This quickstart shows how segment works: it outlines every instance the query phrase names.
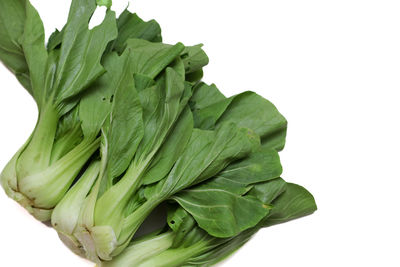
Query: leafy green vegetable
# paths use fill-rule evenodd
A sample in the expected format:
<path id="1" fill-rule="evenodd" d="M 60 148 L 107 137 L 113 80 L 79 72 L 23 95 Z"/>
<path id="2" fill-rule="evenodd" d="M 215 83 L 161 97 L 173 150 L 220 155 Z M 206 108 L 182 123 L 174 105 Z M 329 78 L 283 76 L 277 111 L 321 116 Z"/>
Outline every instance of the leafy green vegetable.
<path id="1" fill-rule="evenodd" d="M 92 128 L 90 132 L 85 131 L 82 139 L 79 133 L 75 121 L 70 121 L 66 124 L 64 119 L 81 100 L 75 96 L 82 93 L 97 77 L 104 73 L 104 69 L 100 64 L 103 51 L 110 40 L 114 39 L 117 33 L 114 13 L 109 11 L 103 23 L 92 30 L 88 30 L 88 22 L 96 6 L 94 1 L 73 1 L 68 22 L 63 31 L 62 44 L 61 49 L 47 51 L 44 44 L 44 31 L 42 23 L 35 9 L 26 1 L 25 6 L 24 35 L 20 38 L 22 50 L 28 67 L 32 94 L 39 108 L 39 116 L 37 125 L 25 147 L 15 156 L 14 171 L 15 175 L 2 174 L 3 184 L 9 192 L 13 191 L 18 192 L 18 201 L 41 220 L 49 220 L 52 209 L 63 197 L 86 163 L 99 146 L 98 134 L 101 126 Z M 64 125 L 64 135 L 57 139 L 58 126 Z M 84 117 L 80 119 L 83 125 L 87 124 Z M 69 144 L 72 140 L 78 144 L 73 146 Z"/>
<path id="2" fill-rule="evenodd" d="M 254 153 L 248 157 L 238 162 L 232 164 L 210 181 L 195 187 L 180 192 L 174 198 L 179 204 L 195 218 L 200 227 L 212 235 L 218 237 L 228 237 L 236 235 L 248 228 L 254 226 L 269 213 L 270 208 L 267 204 L 271 202 L 267 201 L 261 201 L 257 198 L 258 194 L 250 195 L 246 194 L 256 184 L 268 181 L 280 176 L 282 170 L 277 152 L 271 149 L 263 149 Z"/>
<path id="3" fill-rule="evenodd" d="M 87 124 L 82 123 L 83 131 L 91 132 L 94 127 L 96 129 L 103 124 L 98 125 L 99 121 L 99 115 L 105 121 L 103 117 L 107 116 L 107 130 L 104 127 L 103 132 L 107 131 L 107 135 L 103 135 L 102 146 L 106 150 L 102 152 L 109 154 L 107 165 L 99 168 L 100 175 L 105 175 L 104 172 L 111 177 L 117 177 L 124 171 L 129 164 L 132 155 L 140 142 L 143 131 L 137 131 L 143 128 L 143 124 L 141 120 L 142 113 L 138 97 L 130 71 L 129 53 L 127 52 L 120 57 L 115 54 L 110 54 L 105 61 L 105 67 L 108 71 L 97 83 L 98 90 L 96 94 L 92 94 L 82 102 L 80 106 L 80 114 L 84 117 L 88 116 Z M 63 234 L 64 239 L 73 240 L 72 247 L 76 251 L 79 247 L 79 243 L 73 235 L 78 223 L 78 219 L 85 201 L 96 180 L 100 181 L 97 176 L 87 182 L 81 182 L 82 178 L 69 190 L 64 198 L 56 207 L 52 217 L 52 224 L 59 232 Z M 93 113 L 93 106 L 101 107 L 97 103 L 109 105 L 112 104 L 111 109 L 107 114 L 101 109 Z M 107 143 L 111 143 L 114 145 L 108 148 Z M 119 159 L 114 156 L 119 154 Z M 70 210 L 71 206 L 77 207 Z M 72 221 L 71 218 L 77 218 Z M 116 92 L 112 91 L 116 88 Z M 110 94 L 115 93 L 115 96 Z"/>
<path id="4" fill-rule="evenodd" d="M 102 263 L 102 266 L 109 267 L 119 266 L 162 267 L 185 266 L 211 266 L 223 260 L 241 247 L 261 228 L 295 219 L 313 213 L 316 209 L 315 201 L 309 192 L 303 188 L 294 184 L 286 183 L 281 179 L 274 179 L 263 184 L 264 189 L 262 199 L 269 199 L 271 203 L 271 212 L 264 217 L 262 221 L 255 226 L 248 229 L 234 236 L 227 238 L 219 238 L 211 236 L 197 226 L 195 220 L 185 211 L 181 208 L 172 208 L 168 216 L 168 221 L 170 229 L 164 233 L 156 235 L 152 235 L 142 241 L 138 241 L 131 244 L 123 253 L 116 257 L 111 261 Z M 158 248 L 148 256 L 145 254 L 139 255 L 135 249 L 139 247 L 141 251 L 151 251 L 151 249 Z M 278 186 L 280 184 L 280 193 L 276 195 Z"/>
<path id="5" fill-rule="evenodd" d="M 17 201 L 39 220 L 50 221 L 63 242 L 75 253 L 106 267 L 121 266 L 210 266 L 222 260 L 238 249 L 260 229 L 307 215 L 316 210 L 314 198 L 308 191 L 298 185 L 287 183 L 281 178 L 282 168 L 278 153 L 285 145 L 287 122 L 272 103 L 253 92 L 246 92 L 226 98 L 215 85 L 202 84 L 203 70 L 209 60 L 201 45 L 185 46 L 179 42 L 174 45 L 162 43 L 161 30 L 156 20 L 145 21 L 126 10 L 117 19 L 111 8 L 112 0 L 72 0 L 70 11 L 66 25 L 52 34 L 46 45 L 43 25 L 38 13 L 28 0 L 5 0 L 0 2 L 0 59 L 32 96 L 37 104 L 39 113 L 36 127 L 26 142 L 7 164 L 0 176 L 1 183 L 6 193 Z M 149 216 L 161 203 L 167 203 L 168 211 L 167 226 L 143 238 L 136 239 L 135 234 Z M 108 9 L 102 23 L 90 30 L 88 24 L 97 6 L 104 6 Z"/>

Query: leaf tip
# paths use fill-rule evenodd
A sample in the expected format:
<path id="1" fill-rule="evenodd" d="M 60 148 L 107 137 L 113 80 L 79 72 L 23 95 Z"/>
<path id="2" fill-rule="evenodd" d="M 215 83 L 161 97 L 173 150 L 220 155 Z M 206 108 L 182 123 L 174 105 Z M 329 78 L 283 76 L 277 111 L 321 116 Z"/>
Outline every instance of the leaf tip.
<path id="1" fill-rule="evenodd" d="M 112 0 L 96 0 L 96 4 L 99 6 L 104 6 L 108 8 L 108 9 L 111 8 L 112 4 Z"/>

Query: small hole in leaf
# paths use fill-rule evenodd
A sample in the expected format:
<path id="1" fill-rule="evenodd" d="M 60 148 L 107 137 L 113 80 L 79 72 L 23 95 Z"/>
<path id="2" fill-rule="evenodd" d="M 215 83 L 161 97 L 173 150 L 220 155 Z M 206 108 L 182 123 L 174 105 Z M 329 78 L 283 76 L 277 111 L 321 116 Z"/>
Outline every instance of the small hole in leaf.
<path id="1" fill-rule="evenodd" d="M 114 95 L 112 95 L 110 99 L 110 103 L 112 103 L 114 99 Z"/>
<path id="2" fill-rule="evenodd" d="M 106 101 L 106 98 L 104 97 L 103 96 L 102 101 Z"/>
<path id="3" fill-rule="evenodd" d="M 174 224 L 175 224 L 175 221 L 173 220 L 169 223 Z"/>

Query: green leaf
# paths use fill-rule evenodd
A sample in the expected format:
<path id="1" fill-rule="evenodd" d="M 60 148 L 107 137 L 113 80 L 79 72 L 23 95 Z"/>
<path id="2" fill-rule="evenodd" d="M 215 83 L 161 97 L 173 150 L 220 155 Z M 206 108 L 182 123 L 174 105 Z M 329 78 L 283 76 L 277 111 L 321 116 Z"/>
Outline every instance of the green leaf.
<path id="1" fill-rule="evenodd" d="M 114 178 L 120 175 L 127 169 L 143 137 L 144 131 L 142 117 L 142 110 L 138 94 L 135 88 L 134 81 L 130 71 L 130 64 L 129 57 L 127 54 L 125 65 L 120 62 L 118 67 L 116 66 L 112 73 L 114 81 L 113 84 L 117 90 L 114 99 L 112 109 L 110 116 L 110 125 L 106 134 L 108 141 L 108 159 L 107 166 L 109 179 L 112 181 Z M 115 73 L 119 71 L 121 73 Z"/>
<path id="2" fill-rule="evenodd" d="M 216 103 L 210 105 L 202 109 L 198 110 L 194 112 L 194 118 L 196 127 L 198 127 L 202 129 L 212 129 L 214 128 L 216 124 L 218 119 L 222 116 L 233 100 L 233 98 L 228 98 L 220 101 Z"/>
<path id="3" fill-rule="evenodd" d="M 45 86 L 45 79 L 48 55 L 45 45 L 45 34 L 43 24 L 35 8 L 27 0 L 26 5 L 26 17 L 24 31 L 22 38 L 22 45 L 28 67 L 29 67 L 33 96 L 41 109 L 45 103 L 47 95 Z"/>
<path id="4" fill-rule="evenodd" d="M 149 199 L 144 203 L 135 211 L 125 218 L 122 231 L 119 239 L 122 245 L 118 252 L 122 250 L 148 214 L 152 210 L 160 203 L 181 190 L 210 178 L 226 167 L 229 163 L 241 158 L 245 157 L 259 145 L 258 137 L 254 136 L 248 129 L 238 128 L 234 124 L 228 123 L 216 131 L 209 131 L 194 129 L 190 141 L 182 155 L 177 161 L 168 176 L 153 187 L 149 187 Z"/>
<path id="5" fill-rule="evenodd" d="M 211 235 L 219 237 L 229 237 L 234 236 L 247 229 L 254 226 L 259 222 L 268 214 L 270 207 L 264 204 L 271 203 L 266 201 L 265 195 L 269 190 L 263 190 L 262 193 L 253 195 L 243 195 L 249 191 L 249 185 L 267 181 L 279 177 L 282 171 L 278 154 L 274 149 L 263 149 L 262 150 L 252 154 L 248 157 L 232 164 L 214 178 L 203 184 L 182 191 L 173 197 L 181 206 L 193 216 L 198 223 L 200 227 L 206 231 Z M 264 198 L 258 196 L 264 196 Z"/>
<path id="6" fill-rule="evenodd" d="M 152 43 L 148 41 L 140 39 L 129 39 L 127 42 L 127 47 L 132 50 L 132 60 L 134 63 L 133 68 L 133 72 L 143 74 L 153 79 L 163 70 L 175 60 L 181 53 L 185 48 L 182 43 L 178 43 L 173 46 L 160 43 Z"/>
<path id="7" fill-rule="evenodd" d="M 79 114 L 82 124 L 82 129 L 85 136 L 97 136 L 106 119 L 110 113 L 113 105 L 114 96 L 117 88 L 125 86 L 125 84 L 127 77 L 130 73 L 129 68 L 130 65 L 129 60 L 129 55 L 125 54 L 120 57 L 115 53 L 107 55 L 104 60 L 103 63 L 106 73 L 94 82 L 82 96 L 79 107 Z M 131 77 L 130 82 L 134 80 Z"/>
<path id="8" fill-rule="evenodd" d="M 128 39 L 141 39 L 146 40 L 152 42 L 161 42 L 161 29 L 159 25 L 155 20 L 151 20 L 147 22 L 144 21 L 139 17 L 135 14 L 130 13 L 126 8 L 121 14 L 117 20 L 118 32 L 118 36 L 111 44 L 109 49 L 115 50 L 119 53 L 122 53 L 126 47 L 126 43 Z"/>
<path id="9" fill-rule="evenodd" d="M 166 141 L 158 152 L 148 170 L 143 178 L 143 185 L 151 184 L 159 181 L 166 176 L 182 153 L 186 147 L 190 139 L 193 127 L 193 121 L 192 114 L 188 106 L 182 113 L 176 124 L 171 132 L 167 137 Z"/>
<path id="10" fill-rule="evenodd" d="M 295 219 L 310 214 L 316 210 L 316 206 L 313 198 L 309 192 L 300 186 L 292 184 L 285 186 L 285 182 L 280 178 L 278 178 L 256 186 L 257 190 L 257 194 L 262 193 L 262 198 L 269 201 L 281 194 L 275 201 L 270 214 L 263 219 L 257 226 L 242 232 L 233 238 L 227 239 L 209 239 L 207 243 L 211 245 L 217 243 L 217 246 L 206 249 L 202 252 L 185 257 L 185 251 L 181 246 L 173 251 L 169 249 L 171 253 L 170 257 L 181 259 L 181 265 L 188 266 L 211 266 L 225 259 L 245 244 L 261 227 L 265 227 Z M 154 266 L 162 266 L 162 257 L 154 258 L 152 262 Z M 178 208 L 175 213 L 181 214 L 182 220 L 185 218 Z M 281 193 L 285 188 L 287 188 L 287 192 Z M 193 241 L 192 246 L 197 245 Z M 179 218 L 177 215 L 173 219 Z M 138 265 L 141 266 L 149 266 L 147 265 Z"/>
<path id="11" fill-rule="evenodd" d="M 125 172 L 132 160 L 142 139 L 144 131 L 142 117 L 142 111 L 138 94 L 135 88 L 133 78 L 130 69 L 130 60 L 128 54 L 124 54 L 119 63 L 113 71 L 114 81 L 109 85 L 118 88 L 114 98 L 112 110 L 110 114 L 109 124 L 103 132 L 103 137 L 102 160 L 106 170 L 102 178 L 99 199 L 96 204 L 95 211 L 95 221 L 97 229 L 94 234 L 109 232 L 108 234 L 102 237 L 101 242 L 107 237 L 115 239 L 114 232 L 117 236 L 122 219 L 124 206 L 125 202 L 123 192 L 116 191 L 117 187 L 113 187 L 113 179 Z M 101 252 L 103 257 L 107 259 L 108 255 L 114 248 L 106 246 L 107 251 Z M 98 245 L 104 246 L 105 244 Z M 94 236 L 91 237 L 98 238 Z"/>
<path id="12" fill-rule="evenodd" d="M 216 131 L 194 130 L 190 141 L 185 151 L 176 163 L 174 167 L 168 176 L 163 182 L 159 184 L 158 189 L 157 197 L 162 196 L 168 197 L 194 184 L 199 183 L 212 177 L 227 166 L 227 165 L 235 160 L 245 157 L 258 146 L 258 139 L 248 129 L 238 128 L 233 124 L 226 124 Z"/>
<path id="13" fill-rule="evenodd" d="M 268 142 L 268 137 L 278 133 L 279 139 L 278 146 L 275 141 L 273 148 L 279 150 L 283 149 L 287 124 L 287 120 L 283 117 L 272 103 L 258 95 L 252 92 L 246 92 L 234 97 L 234 99 L 222 116 L 218 120 L 217 125 L 228 121 L 232 121 L 236 123 L 241 127 L 246 127 L 255 131 L 261 138 L 263 145 Z"/>
<path id="14" fill-rule="evenodd" d="M 233 100 L 233 98 L 226 98 L 219 90 L 214 84 L 208 85 L 204 83 L 201 83 L 194 88 L 193 96 L 190 102 L 194 117 L 195 122 L 195 126 L 202 129 L 213 129 L 215 126 L 218 120 L 226 110 Z"/>
<path id="15" fill-rule="evenodd" d="M 54 86 L 57 93 L 58 103 L 79 93 L 87 87 L 105 71 L 100 63 L 104 51 L 109 42 L 115 39 L 117 35 L 117 29 L 115 15 L 112 11 L 108 10 L 103 23 L 91 30 L 88 29 L 88 23 L 96 7 L 94 0 L 82 0 L 84 1 L 73 0 L 71 6 L 68 22 L 63 30 L 62 46 L 61 47 L 57 70 L 55 77 Z"/>
<path id="16" fill-rule="evenodd" d="M 201 69 L 199 70 L 186 75 L 186 81 L 190 82 L 194 84 L 196 84 L 203 78 L 204 74 L 203 69 Z"/>
<path id="17" fill-rule="evenodd" d="M 112 4 L 112 0 L 96 0 L 97 5 L 100 6 L 104 6 L 108 8 L 111 8 Z"/>
<path id="18" fill-rule="evenodd" d="M 205 52 L 202 49 L 203 44 L 199 44 L 199 45 L 192 46 L 190 47 L 186 47 L 184 51 L 182 52 L 181 57 L 183 61 L 185 68 L 185 70 L 186 74 L 190 74 L 196 72 L 200 70 L 209 63 L 209 59 Z"/>
<path id="19" fill-rule="evenodd" d="M 27 0 L 2 0 L 0 3 L 0 59 L 8 69 L 12 72 L 31 95 L 33 95 L 28 67 L 20 41 L 24 32 L 26 15 L 25 10 Z"/>
<path id="20" fill-rule="evenodd" d="M 109 183 L 107 189 L 104 193 L 98 200 L 96 204 L 96 213 L 95 217 L 96 225 L 110 225 L 117 236 L 124 222 L 120 219 L 132 196 L 143 182 L 143 176 L 151 165 L 152 161 L 166 140 L 169 133 L 174 127 L 175 123 L 186 104 L 187 99 L 182 98 L 185 91 L 184 80 L 173 68 L 166 68 L 165 73 L 155 86 L 143 90 L 138 94 L 143 108 L 143 115 L 144 131 L 143 138 L 138 146 L 132 161 L 126 172 L 118 182 L 114 184 Z M 131 128 L 130 132 L 134 135 L 136 130 Z M 120 157 L 116 154 L 116 162 L 120 161 Z M 124 127 L 132 127 L 132 126 L 126 123 Z"/>
<path id="21" fill-rule="evenodd" d="M 191 99 L 190 100 L 190 105 L 192 110 L 195 111 L 203 109 L 211 105 L 227 99 L 218 89 L 214 84 L 210 85 L 204 84 L 206 83 L 200 82 L 193 90 L 193 95 Z"/>
<path id="22" fill-rule="evenodd" d="M 189 215 L 187 211 L 182 208 L 178 207 L 179 208 L 169 206 L 167 217 L 168 226 L 172 229 L 175 235 L 172 246 L 175 248 L 181 246 L 189 241 L 188 238 L 188 234 L 197 226 L 196 222 L 193 217 Z M 194 242 L 193 238 L 190 242 Z"/>
<path id="23" fill-rule="evenodd" d="M 273 203 L 274 200 L 279 197 L 282 193 L 286 191 L 287 187 L 287 183 L 281 178 L 277 178 L 275 179 L 266 181 L 266 182 L 261 183 L 254 185 L 248 195 L 251 195 L 257 198 L 264 203 Z"/>
<path id="24" fill-rule="evenodd" d="M 61 47 L 60 46 L 62 41 L 63 35 L 63 31 L 60 32 L 60 31 L 56 29 L 50 36 L 48 40 L 47 47 L 47 48 L 49 51 L 54 50 Z"/>
<path id="25" fill-rule="evenodd" d="M 237 195 L 225 189 L 203 188 L 198 188 L 185 191 L 181 193 L 173 198 L 186 210 L 193 216 L 201 228 L 207 231 L 210 235 L 222 238 L 234 236 L 246 229 L 253 227 L 267 215 L 270 208 L 254 197 Z"/>
<path id="26" fill-rule="evenodd" d="M 78 108 L 74 108 L 59 119 L 57 128 L 56 137 L 55 139 L 57 140 L 61 138 L 68 133 L 71 129 L 75 129 L 78 126 L 80 129 L 81 120 L 80 122 L 79 114 L 79 110 Z"/>
<path id="27" fill-rule="evenodd" d="M 251 154 L 246 158 L 231 164 L 219 174 L 216 179 L 223 180 L 227 181 L 224 183 L 232 182 L 239 183 L 247 186 L 248 185 L 266 181 L 272 179 L 276 178 L 280 176 L 282 172 L 282 167 L 280 161 L 279 154 L 275 150 L 267 148 L 261 148 L 261 149 Z"/>
<path id="28" fill-rule="evenodd" d="M 270 215 L 266 219 L 261 226 L 265 227 L 286 222 L 292 220 L 305 216 L 312 214 L 317 208 L 314 198 L 311 193 L 301 186 L 292 183 L 288 183 L 286 190 L 282 195 L 273 202 L 273 208 Z"/>
<path id="29" fill-rule="evenodd" d="M 204 129 L 212 129 L 214 125 L 217 127 L 221 124 L 230 121 L 235 123 L 239 126 L 251 129 L 261 137 L 262 145 L 266 147 L 273 148 L 279 151 L 283 149 L 285 143 L 287 123 L 286 119 L 283 117 L 272 103 L 253 92 L 246 92 L 227 99 L 223 97 L 215 86 L 203 85 L 195 89 L 194 95 L 195 99 L 192 102 L 191 107 L 194 114 L 195 126 Z M 212 95 L 216 99 L 220 99 L 219 101 L 209 100 L 202 100 L 211 98 Z"/>
<path id="30" fill-rule="evenodd" d="M 179 76 L 177 72 L 171 68 L 167 68 L 165 74 L 165 80 L 161 81 L 154 87 L 147 88 L 139 93 L 144 114 L 143 115 L 145 123 L 145 133 L 143 141 L 138 149 L 138 153 L 135 158 L 136 165 L 149 156 L 153 157 L 163 143 L 169 133 L 174 125 L 183 109 L 186 104 L 187 100 L 182 98 L 185 91 L 183 79 Z"/>

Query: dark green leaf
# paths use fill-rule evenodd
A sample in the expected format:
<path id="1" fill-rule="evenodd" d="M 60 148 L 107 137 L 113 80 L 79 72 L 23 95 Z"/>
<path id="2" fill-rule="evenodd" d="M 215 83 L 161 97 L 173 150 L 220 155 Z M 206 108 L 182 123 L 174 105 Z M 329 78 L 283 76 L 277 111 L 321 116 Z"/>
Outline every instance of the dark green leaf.
<path id="1" fill-rule="evenodd" d="M 317 208 L 314 198 L 306 189 L 296 184 L 288 183 L 287 186 L 286 191 L 279 196 L 273 203 L 273 208 L 271 212 L 270 216 L 267 217 L 262 226 L 265 227 L 285 222 L 305 216 L 312 214 Z"/>

